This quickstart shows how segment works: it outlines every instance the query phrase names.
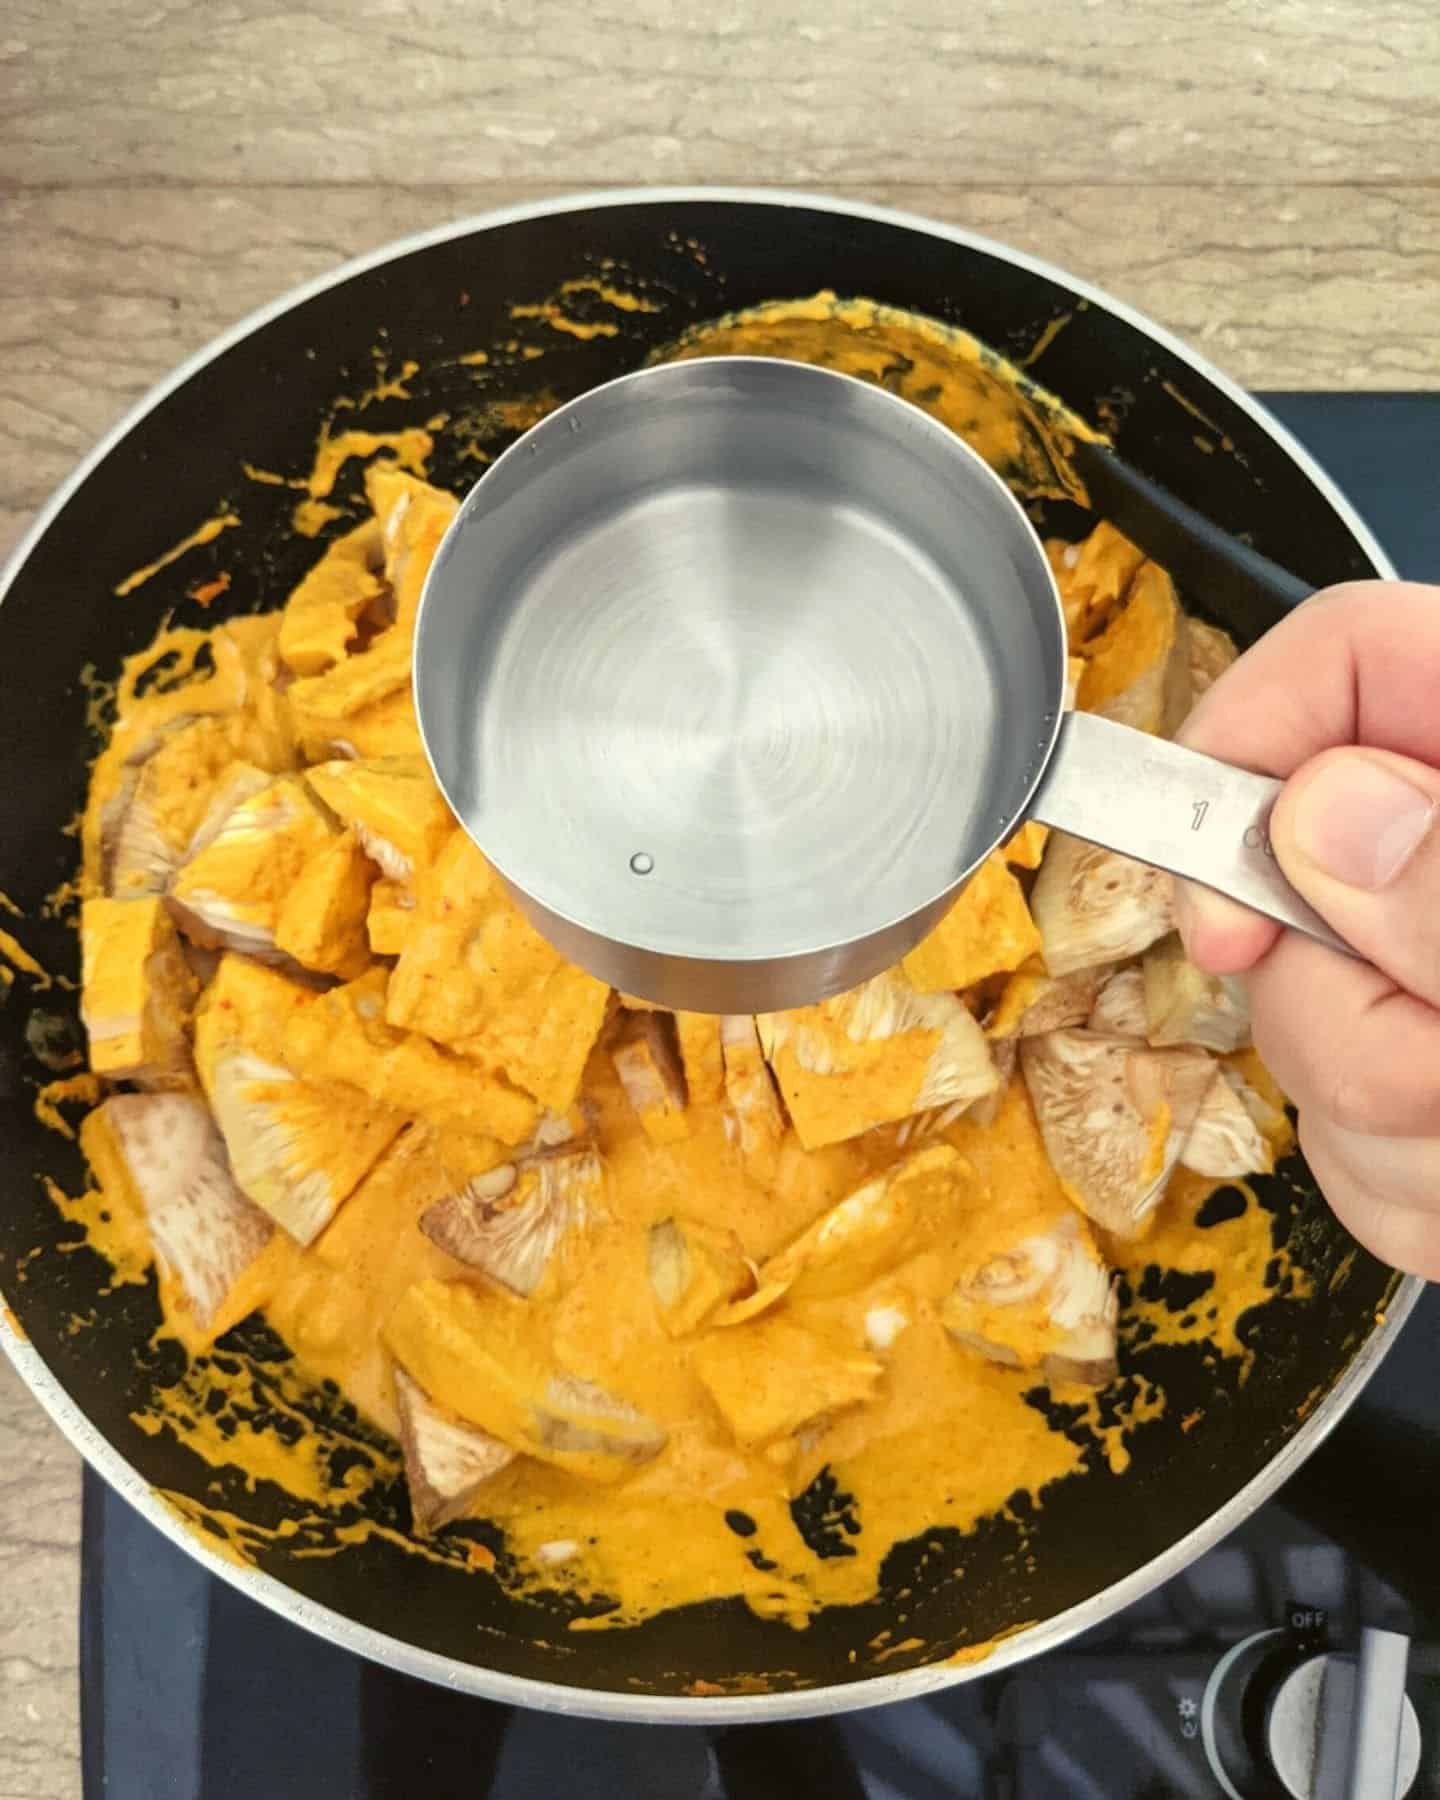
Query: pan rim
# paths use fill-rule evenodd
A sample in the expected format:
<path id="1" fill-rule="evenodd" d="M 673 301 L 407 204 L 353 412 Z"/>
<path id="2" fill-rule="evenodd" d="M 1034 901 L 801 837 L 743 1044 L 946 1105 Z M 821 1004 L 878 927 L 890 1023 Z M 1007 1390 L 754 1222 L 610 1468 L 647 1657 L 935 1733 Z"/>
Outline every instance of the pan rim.
<path id="1" fill-rule="evenodd" d="M 26 1385 L 81 1456 L 149 1522 L 214 1575 L 304 1629 L 402 1673 L 496 1702 L 588 1718 L 637 1723 L 700 1724 L 764 1723 L 824 1716 L 913 1700 L 1006 1669 L 1054 1649 L 1155 1589 L 1225 1537 L 1277 1490 L 1335 1429 L 1389 1349 L 1426 1285 L 1416 1276 L 1400 1276 L 1391 1290 L 1383 1321 L 1368 1335 L 1329 1392 L 1286 1444 L 1214 1513 L 1138 1569 L 1051 1618 L 1013 1632 L 977 1663 L 934 1664 L 848 1683 L 754 1696 L 635 1695 L 519 1676 L 427 1651 L 312 1601 L 276 1577 L 237 1566 L 208 1548 L 93 1423 L 0 1307 L 0 1345 Z M 974 250 L 1034 273 L 1126 323 L 1185 363 L 1253 420 L 1289 457 L 1338 514 L 1380 578 L 1398 573 L 1370 530 L 1323 468 L 1268 409 L 1164 326 L 1043 258 L 1013 249 L 990 237 L 899 209 L 781 188 L 683 185 L 584 190 L 518 203 L 397 239 L 296 287 L 254 310 L 191 355 L 137 401 L 89 452 L 43 505 L 0 571 L 0 603 L 71 497 L 144 418 L 219 356 L 295 307 L 366 272 L 436 245 L 532 219 L 607 208 L 711 203 L 801 209 L 895 226 Z"/>

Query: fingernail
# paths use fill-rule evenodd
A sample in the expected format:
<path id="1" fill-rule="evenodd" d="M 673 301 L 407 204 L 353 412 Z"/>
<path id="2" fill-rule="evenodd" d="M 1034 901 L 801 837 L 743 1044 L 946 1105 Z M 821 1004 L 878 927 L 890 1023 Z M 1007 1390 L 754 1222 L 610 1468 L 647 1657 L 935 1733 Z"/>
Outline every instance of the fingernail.
<path id="1" fill-rule="evenodd" d="M 1296 849 L 1331 878 L 1355 888 L 1372 891 L 1385 887 L 1399 875 L 1426 837 L 1436 820 L 1436 803 L 1425 793 L 1388 767 L 1364 757 L 1346 756 L 1324 765 L 1303 787 L 1295 809 L 1293 827 Z"/>

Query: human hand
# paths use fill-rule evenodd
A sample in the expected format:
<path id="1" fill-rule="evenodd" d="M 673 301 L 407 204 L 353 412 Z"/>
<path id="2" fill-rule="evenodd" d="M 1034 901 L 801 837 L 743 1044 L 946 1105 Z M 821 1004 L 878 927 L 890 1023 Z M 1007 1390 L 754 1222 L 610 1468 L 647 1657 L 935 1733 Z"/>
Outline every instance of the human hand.
<path id="1" fill-rule="evenodd" d="M 1178 736 L 1188 746 L 1287 781 L 1271 817 L 1270 835 L 1279 863 L 1298 891 L 1369 963 L 1354 962 L 1198 887 L 1183 886 L 1177 896 L 1181 930 L 1190 958 L 1211 973 L 1245 973 L 1250 992 L 1255 1042 L 1268 1067 L 1299 1109 L 1300 1146 L 1336 1213 L 1361 1244 L 1395 1267 L 1440 1280 L 1440 587 L 1377 581 L 1338 585 L 1306 603 L 1249 651 L 1205 694 Z"/>

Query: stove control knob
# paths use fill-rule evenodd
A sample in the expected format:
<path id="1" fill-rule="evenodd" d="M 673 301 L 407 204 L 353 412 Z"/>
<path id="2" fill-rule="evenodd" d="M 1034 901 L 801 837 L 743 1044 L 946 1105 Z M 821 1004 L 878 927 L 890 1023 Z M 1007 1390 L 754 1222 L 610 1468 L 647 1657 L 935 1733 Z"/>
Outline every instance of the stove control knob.
<path id="1" fill-rule="evenodd" d="M 1414 1783 L 1421 1759 L 1420 1733 L 1416 1711 L 1405 1690 L 1409 1640 L 1395 1632 L 1364 1630 L 1358 1657 L 1329 1652 L 1309 1658 L 1281 1680 L 1270 1701 L 1266 1721 L 1266 1748 L 1275 1773 L 1294 1800 L 1349 1800 L 1350 1795 L 1383 1800 L 1403 1800 Z"/>
<path id="2" fill-rule="evenodd" d="M 1262 1632 L 1231 1649 L 1211 1674 L 1201 1707 L 1201 1735 L 1207 1758 L 1227 1800 L 1258 1800 L 1279 1790 L 1299 1800 L 1405 1800 L 1418 1773 L 1422 1749 L 1417 1715 L 1405 1691 L 1409 1641 L 1395 1633 L 1365 1630 L 1358 1656 L 1309 1650 L 1284 1630 Z"/>

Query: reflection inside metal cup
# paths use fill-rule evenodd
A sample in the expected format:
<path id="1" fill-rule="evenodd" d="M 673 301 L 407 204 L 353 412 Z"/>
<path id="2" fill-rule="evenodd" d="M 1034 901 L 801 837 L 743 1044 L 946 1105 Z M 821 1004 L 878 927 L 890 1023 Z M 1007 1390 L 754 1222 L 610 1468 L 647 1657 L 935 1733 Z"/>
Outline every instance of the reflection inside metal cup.
<path id="1" fill-rule="evenodd" d="M 446 538 L 427 582 L 416 639 L 416 708 L 432 767 L 452 807 L 533 920 L 568 955 L 626 992 L 699 1011 L 771 1010 L 840 992 L 899 960 L 1021 816 L 1054 740 L 1065 676 L 1064 632 L 1052 573 L 1036 534 L 1004 484 L 953 432 L 881 389 L 820 368 L 753 357 L 662 364 L 590 392 L 539 424 L 479 481 Z"/>

